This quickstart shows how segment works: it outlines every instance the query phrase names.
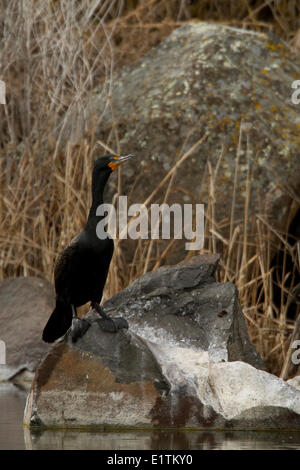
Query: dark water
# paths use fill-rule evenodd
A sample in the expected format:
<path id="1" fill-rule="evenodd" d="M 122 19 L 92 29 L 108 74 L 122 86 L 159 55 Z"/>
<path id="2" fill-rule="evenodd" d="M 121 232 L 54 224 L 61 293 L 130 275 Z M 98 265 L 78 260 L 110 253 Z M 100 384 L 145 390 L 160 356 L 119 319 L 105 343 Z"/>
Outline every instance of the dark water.
<path id="1" fill-rule="evenodd" d="M 74 449 L 93 450 L 186 450 L 236 449 L 255 450 L 267 449 L 271 450 L 290 449 L 300 450 L 300 432 L 253 432 L 242 432 L 238 431 L 222 432 L 209 432 L 205 431 L 199 432 L 164 431 L 142 432 L 86 432 L 64 431 L 46 431 L 38 433 L 33 433 L 23 427 L 23 414 L 27 393 L 9 384 L 0 384 L 0 450 L 7 449 L 61 449 L 70 450 Z"/>

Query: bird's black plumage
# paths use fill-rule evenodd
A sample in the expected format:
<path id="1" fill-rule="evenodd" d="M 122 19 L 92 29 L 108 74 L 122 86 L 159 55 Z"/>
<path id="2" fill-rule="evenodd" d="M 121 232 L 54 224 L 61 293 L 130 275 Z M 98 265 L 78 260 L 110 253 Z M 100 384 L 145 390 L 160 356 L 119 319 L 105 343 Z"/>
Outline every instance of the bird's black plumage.
<path id="1" fill-rule="evenodd" d="M 97 207 L 103 203 L 103 193 L 105 185 L 112 171 L 131 156 L 119 157 L 112 155 L 107 155 L 96 160 L 93 171 L 92 182 L 92 203 L 86 225 L 81 233 L 75 237 L 59 256 L 55 265 L 54 274 L 56 297 L 56 306 L 43 331 L 43 340 L 47 342 L 53 342 L 66 333 L 72 324 L 72 318 L 78 320 L 76 314 L 76 308 L 90 301 L 92 305 L 102 317 L 100 325 L 108 331 L 115 331 L 121 327 L 127 327 L 126 320 L 121 318 L 114 320 L 107 316 L 99 304 L 100 304 L 114 248 L 113 240 L 111 238 L 99 239 L 96 232 L 96 228 L 101 217 L 96 216 Z M 76 326 L 77 333 L 73 333 L 75 338 L 79 332 Z M 86 323 L 83 329 L 87 329 L 88 325 Z"/>

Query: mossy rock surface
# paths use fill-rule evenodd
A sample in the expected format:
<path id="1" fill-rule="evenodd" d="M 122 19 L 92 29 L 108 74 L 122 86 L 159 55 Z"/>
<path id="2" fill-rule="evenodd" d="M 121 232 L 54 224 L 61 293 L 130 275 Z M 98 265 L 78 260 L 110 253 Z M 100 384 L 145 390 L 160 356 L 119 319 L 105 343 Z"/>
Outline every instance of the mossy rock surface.
<path id="1" fill-rule="evenodd" d="M 237 150 L 239 139 L 241 122 L 244 123 L 241 144 L 235 206 L 235 220 L 243 220 L 249 159 L 251 179 L 249 215 L 263 212 L 277 229 L 285 229 L 287 217 L 293 195 L 299 194 L 300 182 L 300 127 L 299 107 L 291 102 L 293 81 L 300 77 L 300 62 L 287 45 L 276 37 L 221 25 L 199 23 L 180 27 L 142 59 L 124 68 L 114 76 L 112 88 L 113 115 L 104 93 L 95 89 L 93 102 L 95 116 L 103 116 L 95 136 L 115 147 L 113 127 L 118 133 L 122 153 L 134 153 L 137 157 L 129 163 L 123 172 L 122 194 L 130 194 L 130 201 L 142 203 L 179 158 L 207 132 L 207 138 L 178 169 L 168 201 L 182 203 L 209 202 L 208 161 L 214 171 L 224 146 L 215 181 L 214 193 L 216 218 L 225 227 L 230 218 Z M 157 194 L 154 200 L 163 202 L 165 186 Z M 248 157 L 246 152 L 248 139 Z"/>

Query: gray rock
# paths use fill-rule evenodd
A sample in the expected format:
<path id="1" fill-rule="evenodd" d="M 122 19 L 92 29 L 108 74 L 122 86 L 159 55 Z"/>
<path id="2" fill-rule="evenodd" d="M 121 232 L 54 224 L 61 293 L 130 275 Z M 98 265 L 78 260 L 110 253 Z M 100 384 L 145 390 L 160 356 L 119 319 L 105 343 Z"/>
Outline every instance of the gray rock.
<path id="1" fill-rule="evenodd" d="M 29 391 L 34 377 L 34 371 L 32 365 L 31 368 L 32 370 L 26 366 L 18 365 L 20 366 L 10 367 L 6 365 L 0 365 L 0 384 L 4 385 L 5 383 L 10 382 L 15 385 L 19 387 L 20 389 Z"/>
<path id="2" fill-rule="evenodd" d="M 300 375 L 299 375 L 297 376 L 296 376 L 291 379 L 287 380 L 287 383 L 292 386 L 299 390 L 300 392 Z"/>
<path id="3" fill-rule="evenodd" d="M 156 358 L 162 367 L 162 371 L 171 384 L 171 396 L 173 393 L 173 400 L 179 408 L 176 413 L 173 409 L 174 417 L 178 413 L 181 405 L 174 400 L 180 390 L 185 390 L 186 395 L 196 397 L 203 406 L 203 415 L 205 424 L 215 427 L 240 429 L 293 428 L 300 428 L 300 393 L 281 379 L 264 371 L 259 370 L 243 362 L 230 362 L 212 363 L 209 359 L 208 354 L 183 348 L 175 348 L 164 345 L 149 345 Z M 191 410 L 190 414 L 187 418 L 188 426 L 197 420 L 197 414 Z M 198 417 L 198 426 L 201 424 Z"/>
<path id="4" fill-rule="evenodd" d="M 151 411 L 159 400 L 169 391 L 170 385 L 162 374 L 160 367 L 144 341 L 132 333 L 122 330 L 116 334 L 110 333 L 103 333 L 95 320 L 84 336 L 73 345 L 68 335 L 66 341 L 59 342 L 48 354 L 37 370 L 27 402 L 24 421 L 26 425 L 37 426 L 95 426 L 104 425 L 151 426 Z M 89 319 L 93 321 L 93 315 L 89 314 Z"/>
<path id="5" fill-rule="evenodd" d="M 224 429 L 258 429 L 278 427 L 300 427 L 300 392 L 282 380 L 256 368 L 264 365 L 249 340 L 247 330 L 235 290 L 230 283 L 220 284 L 215 281 L 214 275 L 218 262 L 218 255 L 201 255 L 179 265 L 164 267 L 143 276 L 105 304 L 108 312 L 114 316 L 125 315 L 130 323 L 130 330 L 121 330 L 116 333 L 104 333 L 99 326 L 99 317 L 93 310 L 85 317 L 92 323 L 83 337 L 72 343 L 70 333 L 54 345 L 37 370 L 27 402 L 24 421 L 30 427 L 126 426 L 145 427 L 182 427 Z"/>
<path id="6" fill-rule="evenodd" d="M 108 426 L 143 428 L 182 427 L 198 429 L 300 429 L 300 391 L 279 378 L 241 362 L 210 362 L 208 353 L 185 347 L 175 347 L 167 343 L 160 344 L 144 341 L 132 332 L 122 330 L 115 334 L 102 333 L 97 322 L 93 321 L 90 328 L 83 338 L 72 344 L 69 337 L 55 345 L 37 370 L 25 408 L 24 423 L 31 428 L 58 427 L 62 428 L 83 427 L 104 429 Z"/>
<path id="7" fill-rule="evenodd" d="M 9 278 L 0 282 L 0 339 L 5 342 L 6 350 L 6 365 L 0 366 L 0 380 L 7 380 L 17 378 L 19 371 L 25 381 L 27 381 L 28 377 L 23 369 L 34 370 L 39 361 L 49 349 L 49 345 L 43 342 L 41 336 L 43 328 L 54 307 L 54 289 L 50 282 L 42 278 L 24 277 L 17 278 Z"/>
<path id="8" fill-rule="evenodd" d="M 122 153 L 134 153 L 138 157 L 129 163 L 122 175 L 122 187 L 125 195 L 131 192 L 130 201 L 141 204 L 178 159 L 207 132 L 207 138 L 177 170 L 174 186 L 183 190 L 170 192 L 168 203 L 192 203 L 196 200 L 207 204 L 209 199 L 209 186 L 207 170 L 207 160 L 216 168 L 223 142 L 225 149 L 215 183 L 215 213 L 218 220 L 229 220 L 231 208 L 240 122 L 244 120 L 244 128 L 239 166 L 235 208 L 235 220 L 243 220 L 244 214 L 247 171 L 246 134 L 250 143 L 249 155 L 252 179 L 249 215 L 259 212 L 264 213 L 273 226 L 285 231 L 289 209 L 293 196 L 299 194 L 300 181 L 299 126 L 299 106 L 292 104 L 293 82 L 300 74 L 300 59 L 277 37 L 222 25 L 201 23 L 182 26 L 144 57 L 117 73 L 112 83 L 113 115 L 101 90 L 95 90 L 93 100 L 94 114 L 102 117 L 95 135 L 105 142 L 110 139 L 112 126 L 117 128 Z M 166 190 L 164 186 L 155 199 L 162 202 Z M 133 183 L 135 174 L 144 176 Z M 151 181 L 151 188 L 144 182 Z"/>
<path id="9" fill-rule="evenodd" d="M 237 290 L 232 283 L 217 283 L 214 276 L 218 265 L 219 255 L 200 255 L 192 257 L 186 264 L 183 262 L 177 265 L 165 266 L 141 276 L 127 288 L 117 294 L 104 304 L 106 311 L 113 316 L 125 316 L 129 323 L 131 331 L 148 340 L 160 343 L 166 342 L 178 346 L 186 346 L 196 348 L 209 353 L 210 361 L 244 361 L 256 367 L 264 369 L 264 364 L 251 343 L 239 301 Z"/>

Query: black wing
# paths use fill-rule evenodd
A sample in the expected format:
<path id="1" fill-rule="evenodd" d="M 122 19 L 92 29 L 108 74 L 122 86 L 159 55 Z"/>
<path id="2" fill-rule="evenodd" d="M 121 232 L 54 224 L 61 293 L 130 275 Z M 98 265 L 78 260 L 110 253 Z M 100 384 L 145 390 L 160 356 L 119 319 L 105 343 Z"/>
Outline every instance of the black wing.
<path id="1" fill-rule="evenodd" d="M 61 253 L 58 258 L 55 265 L 54 272 L 54 277 L 55 287 L 56 293 L 63 293 L 69 286 L 70 281 L 72 277 L 72 273 L 74 266 L 76 258 L 78 255 L 79 248 L 78 245 L 80 235 L 77 235 Z"/>

